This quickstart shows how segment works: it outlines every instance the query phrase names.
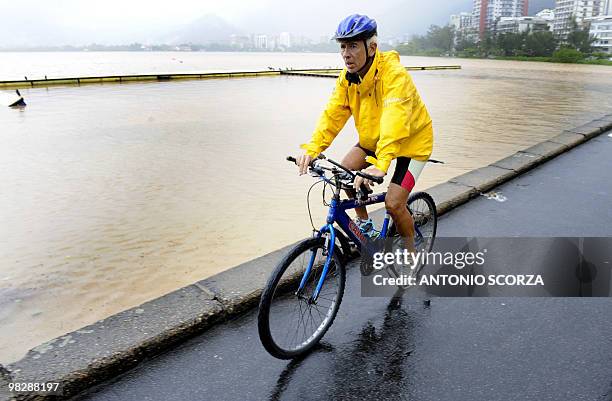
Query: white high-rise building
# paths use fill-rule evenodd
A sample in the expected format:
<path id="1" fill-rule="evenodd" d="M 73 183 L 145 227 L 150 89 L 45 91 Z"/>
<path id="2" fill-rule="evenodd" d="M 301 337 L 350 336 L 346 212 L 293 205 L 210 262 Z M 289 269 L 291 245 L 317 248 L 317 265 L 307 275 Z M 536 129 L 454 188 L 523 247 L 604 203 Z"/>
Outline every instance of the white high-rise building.
<path id="1" fill-rule="evenodd" d="M 256 35 L 255 38 L 255 48 L 260 49 L 267 49 L 268 47 L 268 40 L 267 35 Z"/>
<path id="2" fill-rule="evenodd" d="M 494 30 L 498 22 L 501 18 L 526 16 L 528 12 L 528 0 L 474 0 L 472 15 L 472 25 L 479 32 L 480 38 L 488 31 Z"/>
<path id="3" fill-rule="evenodd" d="M 612 18 L 611 14 L 606 16 L 600 16 L 590 19 L 590 35 L 595 36 L 595 41 L 592 45 L 595 51 L 606 53 L 612 55 Z"/>
<path id="4" fill-rule="evenodd" d="M 556 0 L 556 7 L 554 12 L 555 16 L 553 27 L 554 34 L 561 39 L 565 39 L 571 30 L 571 23 L 573 17 L 580 27 L 584 27 L 586 20 L 601 15 L 605 15 L 606 10 L 609 6 L 609 1 L 599 0 Z"/>
<path id="5" fill-rule="evenodd" d="M 472 21 L 472 13 L 466 12 L 462 12 L 459 14 L 455 14 L 450 16 L 450 25 L 454 27 L 454 41 L 456 45 L 460 39 L 468 39 L 471 41 L 476 41 L 478 37 L 475 32 Z"/>
<path id="6" fill-rule="evenodd" d="M 279 45 L 284 47 L 286 48 L 290 48 L 291 46 L 291 36 L 289 32 L 281 32 L 279 36 Z"/>
<path id="7" fill-rule="evenodd" d="M 454 27 L 456 31 L 462 30 L 468 28 L 472 26 L 472 13 L 466 12 L 462 12 L 459 14 L 455 14 L 450 16 L 450 25 Z"/>

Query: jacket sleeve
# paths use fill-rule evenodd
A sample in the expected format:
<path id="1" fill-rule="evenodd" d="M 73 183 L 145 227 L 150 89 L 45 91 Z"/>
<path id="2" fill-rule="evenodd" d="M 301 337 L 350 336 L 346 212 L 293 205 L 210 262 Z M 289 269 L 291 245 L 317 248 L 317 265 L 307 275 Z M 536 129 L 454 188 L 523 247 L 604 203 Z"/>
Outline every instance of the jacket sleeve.
<path id="1" fill-rule="evenodd" d="M 383 109 L 380 124 L 380 136 L 376 150 L 376 158 L 369 156 L 365 159 L 380 170 L 386 173 L 392 160 L 396 158 L 399 151 L 401 142 L 410 136 L 410 125 L 415 89 L 410 77 L 405 71 L 394 71 L 390 77 L 391 79 L 383 81 Z"/>
<path id="2" fill-rule="evenodd" d="M 344 126 L 351 115 L 351 113 L 348 101 L 347 87 L 343 85 L 344 77 L 344 73 L 341 73 L 336 83 L 335 88 L 327 105 L 319 120 L 316 128 L 309 143 L 300 145 L 310 157 L 316 157 L 323 151 L 328 148 L 334 139 Z"/>

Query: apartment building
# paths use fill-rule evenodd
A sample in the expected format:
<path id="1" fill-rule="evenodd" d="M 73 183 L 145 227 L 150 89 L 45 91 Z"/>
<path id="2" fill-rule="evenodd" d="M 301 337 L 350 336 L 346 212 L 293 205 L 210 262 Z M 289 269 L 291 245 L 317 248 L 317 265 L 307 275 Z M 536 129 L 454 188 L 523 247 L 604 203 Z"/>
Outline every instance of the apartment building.
<path id="1" fill-rule="evenodd" d="M 549 24 L 544 18 L 525 16 L 527 17 L 502 17 L 497 24 L 496 33 L 500 34 L 505 33 L 513 33 L 534 32 L 549 31 Z"/>
<path id="2" fill-rule="evenodd" d="M 604 15 L 609 7 L 610 0 L 606 1 L 602 0 L 557 0 L 554 15 L 553 33 L 560 39 L 566 39 L 571 29 L 572 18 L 575 18 L 579 26 L 584 27 L 591 18 Z"/>
<path id="3" fill-rule="evenodd" d="M 473 26 L 478 32 L 481 39 L 486 32 L 496 29 L 497 23 L 503 18 L 527 16 L 529 7 L 528 0 L 474 0 L 472 15 L 472 22 Z"/>
<path id="4" fill-rule="evenodd" d="M 612 15 L 607 15 L 605 16 L 600 16 L 590 19 L 590 35 L 594 36 L 596 40 L 592 45 L 595 51 L 605 53 L 612 55 Z"/>

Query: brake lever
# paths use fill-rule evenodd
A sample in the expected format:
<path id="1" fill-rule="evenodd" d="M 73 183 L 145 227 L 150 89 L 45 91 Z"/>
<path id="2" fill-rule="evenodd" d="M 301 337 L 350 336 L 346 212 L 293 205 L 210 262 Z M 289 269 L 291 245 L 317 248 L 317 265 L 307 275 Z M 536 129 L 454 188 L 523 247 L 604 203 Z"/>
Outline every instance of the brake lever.
<path id="1" fill-rule="evenodd" d="M 340 171 L 338 174 L 340 179 L 349 181 L 353 179 L 353 177 L 348 173 L 344 171 Z"/>
<path id="2" fill-rule="evenodd" d="M 359 200 L 364 201 L 368 199 L 369 194 L 373 193 L 373 191 L 368 189 L 363 183 L 358 190 L 357 192 L 357 196 Z"/>
<path id="3" fill-rule="evenodd" d="M 317 167 L 310 167 L 310 170 L 311 176 L 315 177 L 320 176 L 324 176 L 325 173 L 324 170 Z"/>

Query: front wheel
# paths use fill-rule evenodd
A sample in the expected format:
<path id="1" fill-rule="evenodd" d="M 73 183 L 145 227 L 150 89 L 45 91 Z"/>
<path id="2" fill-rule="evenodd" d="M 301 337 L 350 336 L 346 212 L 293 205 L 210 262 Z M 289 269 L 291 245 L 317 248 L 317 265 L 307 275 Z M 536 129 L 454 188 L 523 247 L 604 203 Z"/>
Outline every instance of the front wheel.
<path id="1" fill-rule="evenodd" d="M 334 246 L 326 277 L 317 300 L 313 300 L 312 296 L 322 274 L 329 251 L 326 238 L 311 238 L 301 242 L 281 261 L 269 279 L 260 299 L 258 319 L 258 327 L 260 339 L 265 349 L 273 356 L 280 359 L 291 359 L 310 351 L 326 333 L 335 318 L 343 296 L 346 277 L 345 267 L 342 261 L 340 250 Z M 305 272 L 311 263 L 311 270 L 302 289 L 299 287 Z"/>

